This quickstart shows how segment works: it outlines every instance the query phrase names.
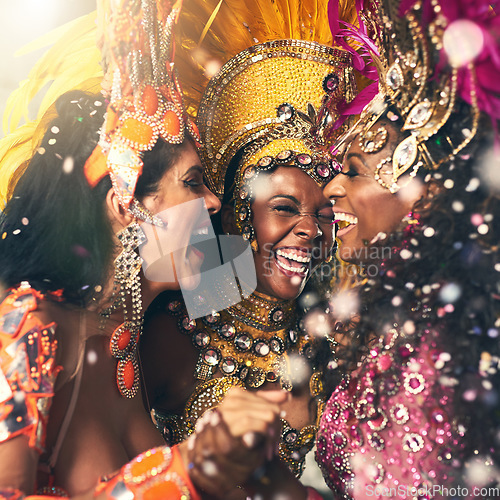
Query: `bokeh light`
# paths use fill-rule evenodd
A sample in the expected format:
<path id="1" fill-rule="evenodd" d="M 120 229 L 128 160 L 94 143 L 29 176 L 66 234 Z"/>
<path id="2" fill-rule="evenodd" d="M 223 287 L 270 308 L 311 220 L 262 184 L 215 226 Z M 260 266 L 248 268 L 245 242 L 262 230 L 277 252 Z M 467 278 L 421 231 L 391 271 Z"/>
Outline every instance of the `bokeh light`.
<path id="1" fill-rule="evenodd" d="M 321 337 L 330 334 L 330 323 L 329 316 L 325 312 L 316 310 L 308 313 L 304 318 L 304 328 L 307 333 L 316 337 Z"/>
<path id="2" fill-rule="evenodd" d="M 477 24 L 472 21 L 464 19 L 453 21 L 446 29 L 443 38 L 443 46 L 451 65 L 455 67 L 463 67 L 472 61 L 482 52 L 484 44 L 484 36 L 482 30 Z"/>
<path id="3" fill-rule="evenodd" d="M 333 318 L 336 320 L 347 320 L 352 318 L 359 311 L 359 298 L 357 294 L 354 290 L 348 290 L 346 291 L 341 291 L 333 296 L 330 302 L 331 309 Z"/>

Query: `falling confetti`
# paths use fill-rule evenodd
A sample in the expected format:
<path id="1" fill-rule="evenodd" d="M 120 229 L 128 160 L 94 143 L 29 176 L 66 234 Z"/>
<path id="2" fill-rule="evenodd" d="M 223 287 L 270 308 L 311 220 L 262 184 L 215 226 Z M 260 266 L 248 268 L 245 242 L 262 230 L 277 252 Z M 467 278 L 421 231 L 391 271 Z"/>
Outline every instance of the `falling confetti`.
<path id="1" fill-rule="evenodd" d="M 316 310 L 308 313 L 304 318 L 304 328 L 307 333 L 316 337 L 320 337 L 325 336 L 329 334 L 331 330 L 330 325 L 330 321 L 329 316 L 325 313 L 321 311 Z"/>
<path id="2" fill-rule="evenodd" d="M 301 386 L 307 384 L 311 375 L 311 368 L 307 361 L 304 358 L 304 357 L 298 354 L 293 354 L 289 356 L 289 369 L 290 379 L 293 386 Z"/>
<path id="3" fill-rule="evenodd" d="M 482 51 L 484 46 L 484 36 L 480 27 L 472 21 L 467 19 L 460 19 L 451 23 L 444 32 L 443 41 L 444 49 L 452 66 L 457 67 L 462 67 L 473 61 Z"/>
<path id="4" fill-rule="evenodd" d="M 441 290 L 439 296 L 440 300 L 444 303 L 454 303 L 460 298 L 462 291 L 460 286 L 454 283 L 447 283 Z"/>
<path id="5" fill-rule="evenodd" d="M 336 320 L 347 320 L 352 318 L 359 311 L 359 298 L 356 292 L 352 290 L 347 290 L 345 291 L 341 291 L 333 296 L 330 302 L 330 304 L 332 315 Z"/>
<path id="6" fill-rule="evenodd" d="M 96 363 L 98 359 L 97 353 L 93 350 L 89 350 L 87 354 L 87 363 L 91 365 L 97 364 Z"/>
<path id="7" fill-rule="evenodd" d="M 67 174 L 69 174 L 73 172 L 74 166 L 74 159 L 71 157 L 66 157 L 64 160 L 62 168 L 64 173 Z"/>
<path id="8" fill-rule="evenodd" d="M 471 486 L 475 486 L 480 488 L 488 484 L 498 477 L 499 471 L 493 466 L 488 458 L 483 456 L 477 456 L 468 461 L 465 465 L 465 482 Z"/>

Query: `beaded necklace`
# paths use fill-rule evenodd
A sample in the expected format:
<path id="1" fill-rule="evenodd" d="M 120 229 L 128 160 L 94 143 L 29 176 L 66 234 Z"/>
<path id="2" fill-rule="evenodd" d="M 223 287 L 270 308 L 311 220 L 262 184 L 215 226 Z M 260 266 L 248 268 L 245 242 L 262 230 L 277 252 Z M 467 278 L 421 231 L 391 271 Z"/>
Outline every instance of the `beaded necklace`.
<path id="1" fill-rule="evenodd" d="M 156 408 L 152 412 L 153 420 L 169 444 L 174 444 L 183 440 L 194 431 L 195 424 L 205 411 L 220 404 L 226 392 L 234 385 L 254 389 L 261 387 L 266 382 L 279 382 L 282 389 L 292 390 L 289 355 L 294 354 L 310 358 L 313 352 L 313 341 L 301 331 L 298 320 L 295 301 L 283 301 L 255 292 L 251 296 L 222 312 L 214 313 L 196 320 L 190 320 L 181 300 L 172 300 L 167 305 L 167 312 L 177 318 L 179 330 L 183 334 L 191 337 L 192 342 L 201 351 L 194 373 L 201 382 L 194 390 L 186 405 L 182 415 L 167 415 Z M 282 428 L 279 449 L 280 458 L 285 461 L 296 476 L 300 476 L 304 466 L 304 456 L 313 446 L 318 425 L 308 425 L 301 429 L 295 429 L 282 419 Z M 323 390 L 320 371 L 314 371 L 309 382 L 310 395 L 318 401 L 317 422 L 321 416 L 324 405 L 321 395 Z"/>
<path id="2" fill-rule="evenodd" d="M 201 351 L 195 370 L 196 377 L 201 380 L 210 380 L 218 371 L 224 376 L 232 376 L 238 378 L 249 389 L 259 388 L 266 382 L 279 382 L 282 388 L 291 390 L 292 386 L 288 373 L 286 352 L 297 345 L 299 338 L 299 331 L 294 301 L 280 301 L 255 292 L 251 296 L 224 311 L 214 313 L 197 320 L 189 320 L 187 314 L 182 314 L 182 303 L 178 301 L 169 302 L 168 309 L 171 313 L 180 315 L 178 322 L 179 329 L 183 334 L 191 336 L 193 344 Z"/>

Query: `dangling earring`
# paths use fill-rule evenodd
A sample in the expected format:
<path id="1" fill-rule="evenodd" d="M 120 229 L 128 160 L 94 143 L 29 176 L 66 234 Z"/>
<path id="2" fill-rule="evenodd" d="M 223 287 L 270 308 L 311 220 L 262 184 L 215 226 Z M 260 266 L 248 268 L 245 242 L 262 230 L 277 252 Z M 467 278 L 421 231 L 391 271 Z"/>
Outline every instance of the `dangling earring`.
<path id="1" fill-rule="evenodd" d="M 134 197 L 128 209 L 129 213 L 138 219 L 144 222 L 160 227 L 166 227 L 166 223 L 159 217 L 155 215 L 148 209 L 138 200 Z"/>
<path id="2" fill-rule="evenodd" d="M 145 240 L 144 233 L 137 222 L 133 222 L 117 234 L 119 240 L 122 246 L 122 251 L 114 261 L 115 273 L 115 281 L 119 287 L 119 302 L 123 307 L 124 323 L 115 329 L 110 339 L 110 349 L 113 356 L 118 360 L 116 377 L 119 390 L 123 397 L 132 398 L 137 394 L 139 387 L 139 374 L 137 352 L 137 347 L 142 330 L 143 319 L 142 314 L 142 300 L 139 274 L 143 260 L 135 251 Z M 128 317 L 127 304 L 127 294 L 131 294 L 132 310 L 131 318 Z"/>
<path id="3" fill-rule="evenodd" d="M 250 244 L 250 245 L 254 253 L 257 253 L 259 249 L 258 243 L 254 236 L 251 241 Z"/>

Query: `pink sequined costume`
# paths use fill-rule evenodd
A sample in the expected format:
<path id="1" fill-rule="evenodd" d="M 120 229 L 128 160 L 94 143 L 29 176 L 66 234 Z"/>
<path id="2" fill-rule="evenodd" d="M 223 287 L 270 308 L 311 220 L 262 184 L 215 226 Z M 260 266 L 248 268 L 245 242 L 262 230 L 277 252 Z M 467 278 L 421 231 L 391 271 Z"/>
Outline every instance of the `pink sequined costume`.
<path id="1" fill-rule="evenodd" d="M 356 0 L 359 28 L 339 21 L 336 0 L 329 1 L 331 31 L 343 46 L 342 37 L 351 37 L 363 47 L 355 64 L 369 54 L 379 75 L 379 95 L 363 111 L 357 124 L 334 147 L 345 169 L 324 188 L 340 216 L 338 220 L 354 227 L 340 226 L 339 256 L 352 263 L 374 265 L 357 291 L 356 323 L 346 331 L 350 349 L 339 348 L 337 355 L 344 365 L 357 367 L 334 389 L 324 411 L 317 438 L 317 459 L 336 498 L 381 499 L 479 498 L 486 500 L 500 499 L 500 356 L 499 229 L 500 197 L 480 170 L 495 163 L 486 155 L 499 156 L 492 146 L 498 140 L 499 92 L 489 73 L 498 70 L 500 2 L 484 0 Z M 484 42 L 467 61 L 458 61 L 466 35 L 464 27 L 473 27 Z M 414 177 L 425 190 L 404 206 L 405 194 L 400 189 L 411 186 Z M 398 228 L 390 217 L 393 206 L 410 210 Z M 393 145 L 388 138 L 392 131 L 398 136 Z M 391 194 L 380 199 L 381 187 Z M 389 196 L 400 196 L 398 205 Z M 380 216 L 376 227 L 373 213 Z"/>
<path id="2" fill-rule="evenodd" d="M 449 419 L 452 391 L 438 369 L 442 353 L 431 333 L 423 335 L 419 347 L 413 348 L 410 343 L 394 343 L 399 334 L 393 329 L 374 345 L 360 367 L 336 389 L 325 408 L 317 441 L 317 460 L 331 489 L 343 498 L 363 499 L 368 498 L 439 498 L 437 486 L 453 487 L 454 482 L 451 476 L 453 451 L 459 446 L 459 431 Z M 418 490 L 419 495 L 413 495 L 412 489 Z"/>

